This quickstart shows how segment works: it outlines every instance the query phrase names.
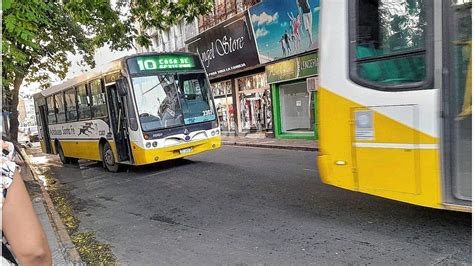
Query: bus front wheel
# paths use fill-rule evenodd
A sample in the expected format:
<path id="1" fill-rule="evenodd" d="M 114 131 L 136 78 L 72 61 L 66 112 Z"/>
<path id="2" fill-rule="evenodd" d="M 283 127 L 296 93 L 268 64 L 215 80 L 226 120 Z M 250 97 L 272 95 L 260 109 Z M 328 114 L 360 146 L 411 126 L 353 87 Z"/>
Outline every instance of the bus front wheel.
<path id="1" fill-rule="evenodd" d="M 65 156 L 62 148 L 60 143 L 58 141 L 57 147 L 58 153 L 60 160 L 63 164 L 69 164 L 70 162 L 70 158 Z"/>
<path id="2" fill-rule="evenodd" d="M 120 167 L 120 166 L 115 160 L 113 152 L 109 143 L 105 143 L 102 150 L 102 157 L 103 165 L 108 171 L 113 172 L 118 172 Z"/>

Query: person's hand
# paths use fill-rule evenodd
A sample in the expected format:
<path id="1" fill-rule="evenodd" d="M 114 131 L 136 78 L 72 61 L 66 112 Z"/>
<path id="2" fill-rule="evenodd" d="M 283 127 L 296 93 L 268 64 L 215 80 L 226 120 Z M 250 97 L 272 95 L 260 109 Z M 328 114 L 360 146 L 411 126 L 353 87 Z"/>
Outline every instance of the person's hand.
<path id="1" fill-rule="evenodd" d="M 2 153 L 4 149 L 7 152 L 8 153 L 4 155 L 10 160 L 13 160 L 14 155 L 14 151 L 15 151 L 13 143 L 1 140 L 2 149 Z"/>

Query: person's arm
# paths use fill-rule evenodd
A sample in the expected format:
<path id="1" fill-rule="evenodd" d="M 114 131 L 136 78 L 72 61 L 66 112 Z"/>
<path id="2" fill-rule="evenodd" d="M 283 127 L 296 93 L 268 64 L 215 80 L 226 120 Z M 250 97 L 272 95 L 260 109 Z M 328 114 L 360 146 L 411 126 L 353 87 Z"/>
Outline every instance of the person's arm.
<path id="1" fill-rule="evenodd" d="M 298 0 L 296 0 L 297 10 L 300 15 L 304 14 L 302 13 L 302 9 Z"/>
<path id="2" fill-rule="evenodd" d="M 51 254 L 45 234 L 33 208 L 32 203 L 20 174 L 17 171 L 14 176 L 13 181 L 9 188 L 3 204 L 3 220 L 2 229 L 5 237 L 10 245 L 12 253 L 15 255 L 20 265 L 52 265 Z"/>

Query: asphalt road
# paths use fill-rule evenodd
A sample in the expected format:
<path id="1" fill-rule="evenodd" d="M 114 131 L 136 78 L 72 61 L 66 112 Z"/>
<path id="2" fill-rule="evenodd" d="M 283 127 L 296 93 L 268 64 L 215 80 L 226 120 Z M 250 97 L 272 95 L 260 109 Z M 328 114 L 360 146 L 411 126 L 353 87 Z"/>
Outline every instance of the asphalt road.
<path id="1" fill-rule="evenodd" d="M 41 162 L 40 156 L 37 161 L 49 166 L 63 187 L 73 195 L 76 215 L 80 220 L 80 231 L 95 231 L 99 240 L 112 245 L 114 254 L 122 264 L 139 265 L 174 264 L 220 264 L 225 263 L 268 264 L 419 264 L 472 263 L 471 249 L 472 221 L 470 214 L 424 208 L 339 189 L 322 184 L 319 180 L 315 161 L 316 153 L 310 152 L 225 146 L 219 150 L 177 161 L 161 163 L 145 167 L 129 168 L 127 172 L 112 174 L 105 171 L 97 163 L 81 161 L 80 166 L 61 166 L 57 161 Z"/>

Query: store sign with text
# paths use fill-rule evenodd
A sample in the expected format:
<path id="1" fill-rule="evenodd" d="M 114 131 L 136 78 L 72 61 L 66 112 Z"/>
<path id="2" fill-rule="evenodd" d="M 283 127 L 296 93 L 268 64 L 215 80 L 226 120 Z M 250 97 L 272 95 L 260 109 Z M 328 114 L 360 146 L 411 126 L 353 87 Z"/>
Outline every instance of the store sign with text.
<path id="1" fill-rule="evenodd" d="M 269 84 L 274 83 L 292 80 L 305 77 L 314 76 L 318 74 L 318 69 L 319 61 L 317 52 L 312 54 L 306 55 L 272 64 L 266 66 L 267 83 Z"/>
<path id="2" fill-rule="evenodd" d="M 244 12 L 233 17 L 185 42 L 189 51 L 197 53 L 200 57 L 209 77 L 220 76 L 226 73 L 253 66 L 259 64 L 259 59 L 251 26 L 248 13 Z"/>

